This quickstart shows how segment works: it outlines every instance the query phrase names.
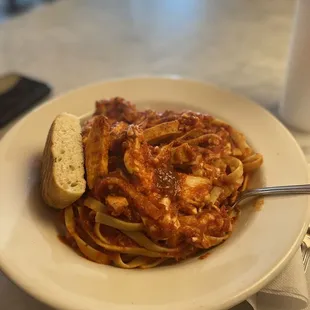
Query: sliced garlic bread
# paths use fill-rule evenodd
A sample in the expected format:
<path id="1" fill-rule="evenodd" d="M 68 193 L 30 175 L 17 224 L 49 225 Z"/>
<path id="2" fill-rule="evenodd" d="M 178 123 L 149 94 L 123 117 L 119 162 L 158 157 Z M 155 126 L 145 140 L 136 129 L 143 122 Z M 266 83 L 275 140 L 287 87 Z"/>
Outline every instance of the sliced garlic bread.
<path id="1" fill-rule="evenodd" d="M 84 160 L 80 121 L 76 116 L 66 113 L 62 113 L 56 117 L 49 131 L 45 146 L 42 160 L 41 177 L 41 193 L 44 200 L 49 206 L 60 209 L 64 208 L 71 204 L 83 195 L 86 187 L 86 182 L 84 178 Z"/>

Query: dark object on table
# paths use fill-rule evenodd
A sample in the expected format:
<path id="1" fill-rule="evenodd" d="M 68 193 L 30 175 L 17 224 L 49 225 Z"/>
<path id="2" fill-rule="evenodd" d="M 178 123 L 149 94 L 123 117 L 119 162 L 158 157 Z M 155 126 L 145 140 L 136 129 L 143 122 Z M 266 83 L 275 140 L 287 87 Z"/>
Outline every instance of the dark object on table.
<path id="1" fill-rule="evenodd" d="M 53 0 L 40 0 L 42 1 L 35 0 L 37 1 L 30 0 L 26 1 L 22 0 L 7 0 L 5 10 L 7 14 L 11 15 L 15 15 L 21 13 L 22 13 L 35 6 L 41 3 L 55 1 Z"/>
<path id="2" fill-rule="evenodd" d="M 40 102 L 44 98 L 50 93 L 51 89 L 47 84 L 16 74 L 8 74 L 0 78 L 0 128 L 4 126 L 24 112 Z"/>

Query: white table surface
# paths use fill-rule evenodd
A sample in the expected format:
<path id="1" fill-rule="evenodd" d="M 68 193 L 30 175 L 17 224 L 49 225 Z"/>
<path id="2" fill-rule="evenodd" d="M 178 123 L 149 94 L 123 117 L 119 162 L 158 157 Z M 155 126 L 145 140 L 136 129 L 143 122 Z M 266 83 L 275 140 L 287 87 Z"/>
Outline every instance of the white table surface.
<path id="1" fill-rule="evenodd" d="M 0 74 L 15 71 L 46 81 L 53 87 L 53 95 L 58 95 L 71 89 L 103 79 L 143 74 L 158 75 L 174 74 L 210 82 L 243 94 L 256 101 L 277 115 L 278 104 L 281 99 L 286 60 L 295 1 L 291 0 L 263 0 L 257 1 L 239 0 L 97 0 L 61 0 L 39 8 L 25 15 L 14 18 L 0 25 Z M 31 298 L 0 274 L 0 309 L 21 310 L 46 310 L 50 308 Z M 310 134 L 293 132 L 306 154 L 307 158 L 310 162 Z M 0 139 L 10 127 L 0 130 Z"/>

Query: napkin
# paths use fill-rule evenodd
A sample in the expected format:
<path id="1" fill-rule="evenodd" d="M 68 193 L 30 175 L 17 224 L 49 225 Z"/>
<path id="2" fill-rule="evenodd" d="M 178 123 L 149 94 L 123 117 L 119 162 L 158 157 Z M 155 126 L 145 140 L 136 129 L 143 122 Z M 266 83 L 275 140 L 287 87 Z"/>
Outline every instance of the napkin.
<path id="1" fill-rule="evenodd" d="M 232 308 L 231 310 L 310 310 L 309 300 L 310 284 L 310 265 L 305 275 L 300 249 L 296 254 L 282 272 L 282 273 L 273 280 L 263 289 L 256 294 L 250 297 L 244 302 Z"/>
<path id="2" fill-rule="evenodd" d="M 301 251 L 299 249 L 293 258 L 280 275 L 273 280 L 263 289 L 255 295 L 246 300 L 252 306 L 248 309 L 259 310 L 295 310 L 308 309 L 307 305 L 309 300 L 307 278 L 304 271 L 304 267 L 302 261 Z M 309 273 L 309 281 L 310 279 L 310 271 Z"/>

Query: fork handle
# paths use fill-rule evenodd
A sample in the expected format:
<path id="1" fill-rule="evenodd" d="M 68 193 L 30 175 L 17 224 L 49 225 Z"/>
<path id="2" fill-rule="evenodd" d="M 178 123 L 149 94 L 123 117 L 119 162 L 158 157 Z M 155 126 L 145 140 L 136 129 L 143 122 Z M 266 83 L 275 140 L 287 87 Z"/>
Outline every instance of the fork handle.
<path id="1" fill-rule="evenodd" d="M 244 191 L 235 202 L 231 208 L 233 209 L 235 207 L 242 201 L 245 199 L 252 197 L 274 196 L 290 195 L 299 194 L 310 194 L 310 184 L 304 184 L 302 185 L 295 185 L 277 186 L 258 188 Z"/>
<path id="2" fill-rule="evenodd" d="M 292 185 L 280 186 L 276 186 L 261 188 L 254 189 L 245 191 L 242 195 L 242 200 L 245 198 L 259 196 L 274 196 L 281 195 L 302 194 L 310 194 L 310 184 L 305 184 L 301 185 Z"/>

